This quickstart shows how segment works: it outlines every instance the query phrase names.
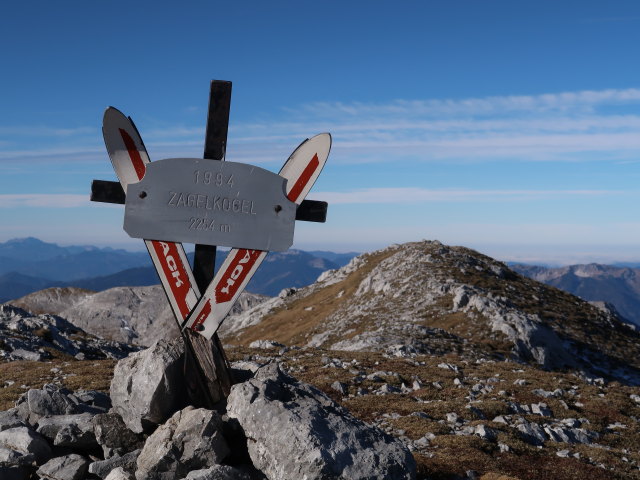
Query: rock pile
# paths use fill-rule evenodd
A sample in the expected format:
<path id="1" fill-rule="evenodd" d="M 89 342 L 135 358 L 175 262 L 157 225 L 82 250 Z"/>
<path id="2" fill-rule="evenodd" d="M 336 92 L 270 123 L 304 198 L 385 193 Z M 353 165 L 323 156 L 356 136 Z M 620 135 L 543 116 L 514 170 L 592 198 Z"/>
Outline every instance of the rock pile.
<path id="1" fill-rule="evenodd" d="M 52 385 L 26 391 L 12 409 L 0 414 L 0 478 L 10 480 L 27 480 L 36 476 L 51 480 L 62 480 L 91 478 L 138 480 L 196 479 L 241 480 L 306 478 L 311 479 L 415 479 L 415 462 L 409 450 L 400 442 L 378 429 L 358 420 L 320 391 L 285 374 L 276 363 L 260 367 L 256 364 L 239 362 L 239 377 L 250 378 L 233 386 L 225 411 L 219 412 L 186 405 L 181 393 L 184 389 L 180 368 L 183 358 L 180 342 L 159 341 L 148 349 L 131 355 L 117 364 L 109 395 L 93 391 L 74 392 Z"/>
<path id="2" fill-rule="evenodd" d="M 139 350 L 139 347 L 102 339 L 89 334 L 62 318 L 55 315 L 42 314 L 34 315 L 22 309 L 8 305 L 0 305 L 0 359 L 5 360 L 27 360 L 40 361 L 52 358 L 57 353 L 69 355 L 81 360 L 88 359 L 102 359 L 107 358 L 120 359 L 135 351 Z"/>

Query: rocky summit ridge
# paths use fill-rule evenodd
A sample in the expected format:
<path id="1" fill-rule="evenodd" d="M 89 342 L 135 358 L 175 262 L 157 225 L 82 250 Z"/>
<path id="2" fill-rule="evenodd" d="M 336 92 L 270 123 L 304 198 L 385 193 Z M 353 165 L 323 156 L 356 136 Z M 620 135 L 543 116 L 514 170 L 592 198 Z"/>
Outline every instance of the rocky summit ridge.
<path id="1" fill-rule="evenodd" d="M 343 268 L 325 272 L 316 283 L 302 289 L 285 291 L 280 296 L 227 319 L 221 331 L 224 340 L 232 344 L 248 346 L 254 341 L 267 338 L 288 345 L 347 351 L 382 351 L 399 355 L 459 353 L 470 358 L 503 359 L 534 363 L 546 369 L 569 369 L 581 371 L 588 376 L 610 378 L 629 384 L 640 385 L 640 336 L 635 329 L 622 321 L 613 311 L 599 308 L 572 295 L 517 274 L 503 263 L 467 248 L 446 246 L 435 240 L 393 246 L 355 258 Z"/>
<path id="2" fill-rule="evenodd" d="M 46 314 L 34 315 L 19 308 L 0 304 L 0 359 L 7 361 L 20 360 L 43 361 L 58 357 L 74 358 L 78 360 L 101 359 L 120 359 L 139 349 L 133 346 L 113 341 L 106 340 L 87 333 L 59 316 Z"/>
<path id="3" fill-rule="evenodd" d="M 58 315 L 87 332 L 105 339 L 135 345 L 148 346 L 160 339 L 176 338 L 180 334 L 165 294 L 160 285 L 139 287 L 115 287 L 101 292 L 97 292 L 71 287 L 55 287 L 42 290 L 8 302 L 9 305 L 17 306 L 32 313 L 45 313 Z M 231 312 L 238 313 L 251 307 L 267 298 L 262 295 L 243 292 Z"/>

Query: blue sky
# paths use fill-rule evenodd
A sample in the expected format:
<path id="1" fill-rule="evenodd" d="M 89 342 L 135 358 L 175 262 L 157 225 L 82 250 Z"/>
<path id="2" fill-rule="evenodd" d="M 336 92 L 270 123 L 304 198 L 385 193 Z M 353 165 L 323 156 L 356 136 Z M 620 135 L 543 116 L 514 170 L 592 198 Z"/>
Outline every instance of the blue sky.
<path id="1" fill-rule="evenodd" d="M 334 144 L 328 164 L 309 197 L 331 202 L 327 224 L 297 224 L 295 248 L 363 251 L 425 238 L 475 248 L 500 259 L 556 263 L 640 260 L 639 182 L 640 178 L 640 2 L 540 1 L 385 2 L 381 1 L 164 2 L 114 1 L 5 2 L 0 11 L 1 71 L 0 84 L 0 241 L 27 235 L 62 244 L 88 244 L 139 249 L 143 246 L 122 231 L 123 207 L 89 203 L 88 194 L 91 179 L 115 179 L 100 133 L 103 109 L 111 104 L 134 118 L 152 158 L 201 157 L 210 79 L 232 80 L 233 91 L 227 160 L 252 163 L 276 171 L 302 139 L 324 131 L 332 132 Z"/>

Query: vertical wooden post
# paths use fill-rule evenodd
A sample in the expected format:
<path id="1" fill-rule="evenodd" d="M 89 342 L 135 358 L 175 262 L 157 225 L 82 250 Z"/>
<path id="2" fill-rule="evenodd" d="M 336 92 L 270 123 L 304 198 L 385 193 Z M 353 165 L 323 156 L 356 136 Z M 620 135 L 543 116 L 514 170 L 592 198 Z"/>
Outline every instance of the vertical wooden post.
<path id="1" fill-rule="evenodd" d="M 193 405 L 212 408 L 224 401 L 228 395 L 232 384 L 231 372 L 220 341 L 216 333 L 210 340 L 188 329 L 184 333 L 187 355 L 186 368 L 191 377 L 188 381 L 189 397 Z M 204 153 L 204 159 L 224 161 L 226 150 L 231 94 L 231 82 L 214 80 L 211 83 Z M 204 292 L 214 276 L 216 246 L 195 244 L 194 276 L 199 289 Z M 197 378 L 193 377 L 196 372 Z"/>

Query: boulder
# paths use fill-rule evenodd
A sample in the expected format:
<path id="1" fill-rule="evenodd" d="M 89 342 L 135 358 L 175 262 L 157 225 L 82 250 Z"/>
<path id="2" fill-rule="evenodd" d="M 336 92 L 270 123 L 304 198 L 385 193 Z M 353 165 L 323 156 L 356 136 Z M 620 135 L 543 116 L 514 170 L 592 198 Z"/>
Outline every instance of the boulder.
<path id="1" fill-rule="evenodd" d="M 216 465 L 209 468 L 205 469 L 191 471 L 185 478 L 185 480 L 251 480 L 251 476 L 238 469 L 230 466 L 222 465 Z"/>
<path id="2" fill-rule="evenodd" d="M 110 472 L 104 480 L 135 480 L 135 476 L 121 467 L 117 467 Z"/>
<path id="3" fill-rule="evenodd" d="M 170 342 L 160 340 L 147 349 L 133 354 L 117 363 L 110 389 L 113 410 L 120 415 L 129 429 L 136 433 L 148 432 L 163 422 L 184 405 L 184 394 L 186 390 L 183 372 L 183 340 L 179 338 Z"/>
<path id="4" fill-rule="evenodd" d="M 14 407 L 8 410 L 0 412 L 0 431 L 2 431 L 11 428 L 23 426 L 27 426 L 27 424 L 19 413 L 18 409 Z"/>
<path id="5" fill-rule="evenodd" d="M 104 479 L 115 469 L 120 468 L 124 469 L 126 472 L 133 473 L 136 468 L 136 462 L 141 450 L 137 450 L 121 456 L 114 456 L 106 460 L 93 462 L 89 466 L 89 473 Z"/>
<path id="6" fill-rule="evenodd" d="M 96 415 L 92 420 L 95 437 L 99 445 L 102 447 L 105 458 L 111 457 L 114 455 L 122 455 L 142 447 L 142 440 L 140 436 L 129 430 L 120 416 L 114 412 Z"/>
<path id="7" fill-rule="evenodd" d="M 32 465 L 35 460 L 35 455 L 32 453 L 22 453 L 0 445 L 0 465 L 23 466 L 28 466 Z"/>
<path id="8" fill-rule="evenodd" d="M 547 439 L 543 429 L 539 425 L 535 423 L 531 423 L 523 419 L 521 423 L 516 426 L 516 427 L 521 433 L 524 440 L 528 443 L 535 445 L 542 445 Z"/>
<path id="9" fill-rule="evenodd" d="M 64 456 L 53 458 L 40 467 L 36 472 L 40 478 L 48 480 L 84 480 L 89 462 L 87 459 L 77 454 L 71 454 Z"/>
<path id="10" fill-rule="evenodd" d="M 38 423 L 37 432 L 50 440 L 54 446 L 75 448 L 85 450 L 89 450 L 98 447 L 92 421 L 93 415 L 86 413 L 81 414 L 61 415 L 41 418 Z"/>
<path id="11" fill-rule="evenodd" d="M 16 405 L 19 415 L 31 424 L 35 425 L 41 417 L 57 415 L 64 415 L 76 413 L 80 413 L 78 402 L 74 402 L 69 396 L 72 392 L 53 384 L 45 384 L 42 389 L 31 389 L 21 396 Z"/>
<path id="12" fill-rule="evenodd" d="M 367 426 L 314 387 L 296 380 L 282 372 L 276 364 L 270 364 L 258 370 L 254 378 L 244 383 L 233 386 L 228 401 L 227 411 L 229 416 L 237 418 L 248 439 L 248 450 L 254 465 L 263 472 L 270 480 L 304 478 L 308 480 L 332 478 L 367 479 L 415 479 L 416 465 L 411 453 L 398 441 L 376 428 Z"/>
<path id="13" fill-rule="evenodd" d="M 51 449 L 45 439 L 40 435 L 27 427 L 14 427 L 0 432 L 0 446 L 10 449 L 25 455 L 33 454 L 37 464 L 41 465 L 51 458 Z"/>
<path id="14" fill-rule="evenodd" d="M 171 480 L 183 478 L 191 471 L 200 469 L 220 463 L 230 452 L 222 433 L 223 424 L 222 419 L 217 412 L 205 409 L 196 409 L 190 406 L 173 415 L 167 422 L 159 427 L 147 440 L 137 460 L 136 480 Z"/>

